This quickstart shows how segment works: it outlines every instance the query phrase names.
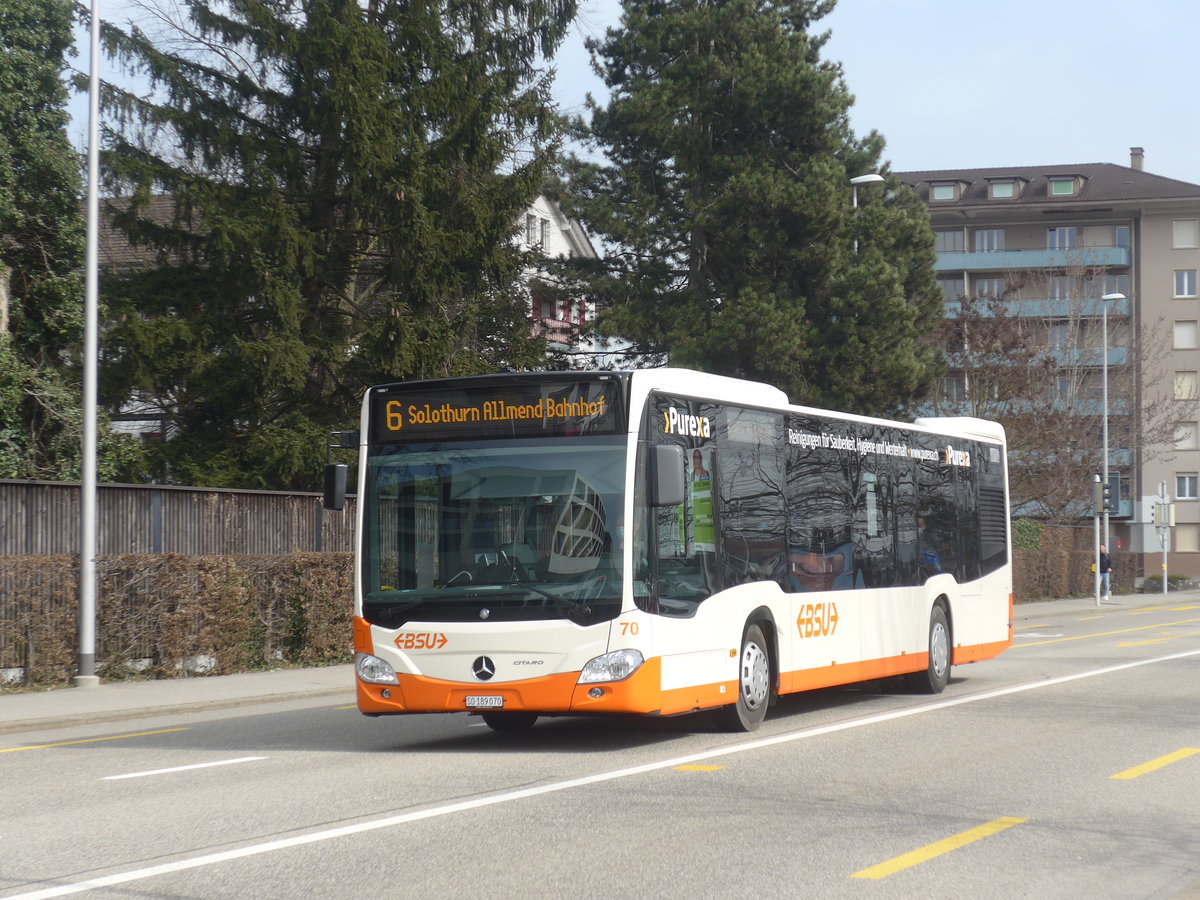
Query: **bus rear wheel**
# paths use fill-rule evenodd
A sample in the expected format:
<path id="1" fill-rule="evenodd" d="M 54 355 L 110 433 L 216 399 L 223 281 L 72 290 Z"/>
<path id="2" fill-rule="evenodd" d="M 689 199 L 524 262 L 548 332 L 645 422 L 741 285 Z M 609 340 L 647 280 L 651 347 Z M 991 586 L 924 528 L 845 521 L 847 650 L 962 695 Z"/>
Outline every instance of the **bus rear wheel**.
<path id="1" fill-rule="evenodd" d="M 945 611 L 941 605 L 935 605 L 931 612 L 929 627 L 928 654 L 928 662 L 926 670 L 909 676 L 909 683 L 913 689 L 923 693 L 941 694 L 949 682 L 951 665 L 951 638 Z"/>
<path id="2" fill-rule="evenodd" d="M 745 630 L 740 649 L 738 673 L 738 694 L 736 702 L 714 711 L 714 718 L 719 729 L 727 731 L 755 731 L 765 718 L 770 698 L 770 660 L 767 641 L 759 624 L 751 624 Z"/>
<path id="3" fill-rule="evenodd" d="M 492 713 L 482 713 L 482 717 L 486 725 L 494 731 L 510 733 L 527 731 L 532 728 L 538 717 L 537 713 L 515 712 L 494 712 Z"/>

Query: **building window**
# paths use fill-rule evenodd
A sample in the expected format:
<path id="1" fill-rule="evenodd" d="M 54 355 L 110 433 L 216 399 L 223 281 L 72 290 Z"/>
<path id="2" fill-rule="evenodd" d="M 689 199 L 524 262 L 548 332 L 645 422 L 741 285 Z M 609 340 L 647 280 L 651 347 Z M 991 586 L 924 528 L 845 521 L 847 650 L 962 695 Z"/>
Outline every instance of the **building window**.
<path id="1" fill-rule="evenodd" d="M 525 219 L 525 230 L 526 244 L 531 247 L 536 246 L 538 234 L 537 223 L 537 217 L 531 214 L 526 214 Z"/>
<path id="2" fill-rule="evenodd" d="M 941 387 L 941 398 L 943 402 L 958 403 L 966 402 L 966 395 L 964 379 L 962 375 L 948 375 L 943 377 Z"/>
<path id="3" fill-rule="evenodd" d="M 935 250 L 940 253 L 943 252 L 961 252 L 965 250 L 964 237 L 964 233 L 962 229 L 953 229 L 951 230 L 939 230 L 935 231 Z"/>
<path id="4" fill-rule="evenodd" d="M 1006 287 L 1005 279 L 1001 278 L 981 278 L 976 280 L 975 287 L 975 296 L 980 299 L 1000 299 L 1004 296 Z"/>
<path id="5" fill-rule="evenodd" d="M 1198 341 L 1198 322 L 1194 320 L 1176 320 L 1174 324 L 1174 349 L 1197 349 L 1200 345 Z"/>
<path id="6" fill-rule="evenodd" d="M 944 301 L 950 302 L 957 301 L 964 295 L 963 282 L 962 278 L 941 278 L 937 280 L 942 290 Z"/>
<path id="7" fill-rule="evenodd" d="M 1200 551 L 1200 525 L 1192 524 L 1177 524 L 1174 529 L 1175 548 L 1176 552 L 1195 552 Z"/>
<path id="8" fill-rule="evenodd" d="M 974 248 L 976 252 L 1001 251 L 1005 249 L 1005 233 L 1003 229 L 979 229 L 974 234 Z"/>
<path id="9" fill-rule="evenodd" d="M 1174 376 L 1174 399 L 1179 400 L 1194 400 L 1200 397 L 1200 378 L 1196 371 L 1175 371 Z"/>
<path id="10" fill-rule="evenodd" d="M 1114 247 L 1129 249 L 1130 245 L 1130 230 L 1128 226 L 1116 226 L 1114 229 Z"/>
<path id="11" fill-rule="evenodd" d="M 1200 424 L 1193 422 L 1182 422 L 1176 424 L 1175 435 L 1175 450 L 1189 450 L 1200 449 Z"/>
<path id="12" fill-rule="evenodd" d="M 1015 182 L 1011 181 L 1000 181 L 998 182 L 991 182 L 989 185 L 990 197 L 993 199 L 1011 199 L 1015 197 Z"/>
<path id="13" fill-rule="evenodd" d="M 1174 297 L 1179 298 L 1197 297 L 1197 270 L 1193 269 L 1182 269 L 1174 271 Z"/>
<path id="14" fill-rule="evenodd" d="M 1173 248 L 1195 248 L 1200 246 L 1200 230 L 1197 219 L 1178 219 L 1173 221 Z"/>
<path id="15" fill-rule="evenodd" d="M 1176 478 L 1176 499 L 1183 500 L 1191 500 L 1200 499 L 1200 473 L 1177 473 Z"/>
<path id="16" fill-rule="evenodd" d="M 957 187 L 955 183 L 931 184 L 931 199 L 935 201 L 951 201 L 957 199 Z"/>
<path id="17" fill-rule="evenodd" d="M 1075 277 L 1068 275 L 1057 275 L 1048 277 L 1049 300 L 1068 301 L 1073 299 L 1077 292 L 1078 283 Z"/>
<path id="18" fill-rule="evenodd" d="M 1102 276 L 1086 278 L 1084 284 L 1084 298 L 1089 299 L 1098 299 L 1107 294 L 1120 293 L 1129 298 L 1131 291 L 1130 287 L 1131 283 L 1130 276 L 1126 274 L 1107 274 Z"/>
<path id="19" fill-rule="evenodd" d="M 1078 229 L 1074 226 L 1047 228 L 1047 250 L 1073 250 L 1077 248 L 1078 234 Z"/>
<path id="20" fill-rule="evenodd" d="M 1076 183 L 1074 178 L 1050 178 L 1050 194 L 1057 197 L 1074 195 Z"/>
<path id="21" fill-rule="evenodd" d="M 539 220 L 539 242 L 538 246 L 544 250 L 548 248 L 549 242 L 549 229 L 550 223 L 548 219 L 543 218 Z"/>

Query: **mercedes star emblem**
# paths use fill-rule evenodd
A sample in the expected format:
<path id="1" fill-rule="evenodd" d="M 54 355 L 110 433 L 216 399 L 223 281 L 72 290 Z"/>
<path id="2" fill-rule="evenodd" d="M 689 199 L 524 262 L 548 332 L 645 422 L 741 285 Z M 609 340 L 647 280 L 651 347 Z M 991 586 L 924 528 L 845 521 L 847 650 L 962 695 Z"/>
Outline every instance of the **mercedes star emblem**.
<path id="1" fill-rule="evenodd" d="M 495 675 L 495 667 L 493 662 L 489 657 L 481 656 L 472 662 L 472 670 L 476 678 L 482 681 L 490 680 Z"/>

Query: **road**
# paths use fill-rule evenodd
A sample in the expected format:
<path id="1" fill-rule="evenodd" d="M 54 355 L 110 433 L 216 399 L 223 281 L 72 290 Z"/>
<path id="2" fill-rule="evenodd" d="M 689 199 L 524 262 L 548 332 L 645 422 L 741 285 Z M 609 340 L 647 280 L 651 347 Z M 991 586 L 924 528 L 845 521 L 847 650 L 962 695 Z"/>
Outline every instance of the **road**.
<path id="1" fill-rule="evenodd" d="M 344 700 L 308 699 L 0 735 L 0 897 L 288 898 L 314 896 L 375 897 L 851 897 L 1200 898 L 1200 603 L 1147 597 L 1112 608 L 1018 606 L 1017 642 L 997 660 L 956 668 L 948 691 L 937 697 L 912 695 L 885 681 L 782 699 L 755 735 L 723 735 L 698 716 L 663 720 L 544 719 L 527 735 L 499 735 L 466 715 L 364 719 Z"/>

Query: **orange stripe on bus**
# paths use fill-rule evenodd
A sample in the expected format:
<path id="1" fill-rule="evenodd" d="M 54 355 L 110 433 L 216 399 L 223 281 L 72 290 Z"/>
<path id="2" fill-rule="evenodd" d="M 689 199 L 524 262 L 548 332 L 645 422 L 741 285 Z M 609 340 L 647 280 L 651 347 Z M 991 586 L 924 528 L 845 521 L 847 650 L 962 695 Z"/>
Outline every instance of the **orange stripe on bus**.
<path id="1" fill-rule="evenodd" d="M 357 684 L 357 700 L 360 711 L 373 714 L 416 712 L 450 712 L 467 710 L 466 697 L 480 695 L 503 696 L 505 711 L 533 711 L 549 713 L 586 713 L 591 712 L 656 713 L 660 711 L 661 691 L 661 664 L 659 659 L 651 658 L 630 678 L 620 682 L 578 685 L 579 672 L 571 672 L 518 681 L 494 683 L 466 683 L 398 673 L 398 685 Z M 589 692 L 594 688 L 601 692 L 600 697 L 590 697 Z M 387 698 L 383 697 L 384 690 L 391 695 Z"/>
<path id="2" fill-rule="evenodd" d="M 353 619 L 353 635 L 354 651 L 361 652 L 370 655 L 374 655 L 373 642 L 371 634 L 371 626 L 366 620 L 361 617 L 355 616 Z"/>
<path id="3" fill-rule="evenodd" d="M 504 697 L 503 709 L 547 713 L 621 713 L 675 715 L 732 704 L 737 698 L 737 681 L 717 682 L 666 690 L 661 688 L 661 659 L 651 657 L 634 675 L 622 682 L 578 685 L 578 671 L 518 681 L 495 683 L 466 683 L 398 673 L 399 685 L 357 684 L 358 709 L 366 714 L 466 711 L 466 696 L 497 695 Z M 928 654 L 924 652 L 783 672 L 780 678 L 779 693 L 788 694 L 923 671 L 928 666 Z M 954 648 L 954 665 L 993 657 L 1010 645 L 1009 640 Z M 356 648 L 370 647 L 369 626 L 362 628 L 355 622 Z M 588 696 L 593 688 L 601 690 L 600 697 Z"/>

